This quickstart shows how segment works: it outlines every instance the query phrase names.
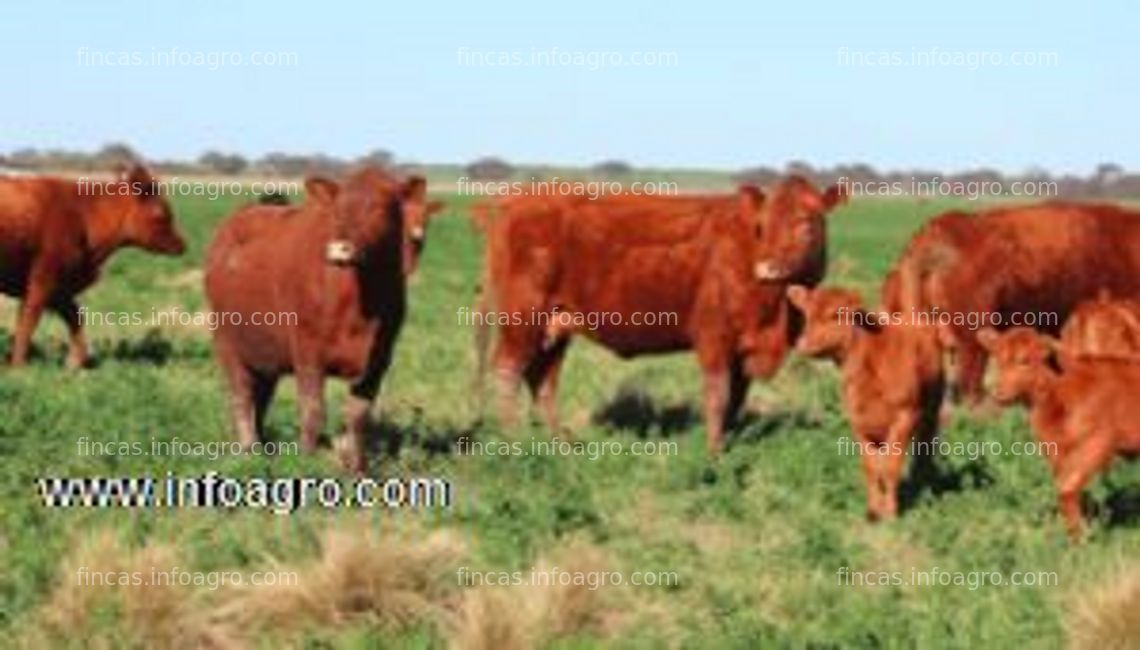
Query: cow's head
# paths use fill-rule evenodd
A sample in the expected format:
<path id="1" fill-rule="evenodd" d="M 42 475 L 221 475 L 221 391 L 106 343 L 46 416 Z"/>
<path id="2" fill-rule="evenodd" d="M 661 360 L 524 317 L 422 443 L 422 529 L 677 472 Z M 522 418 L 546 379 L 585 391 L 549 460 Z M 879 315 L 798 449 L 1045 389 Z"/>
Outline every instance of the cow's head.
<path id="1" fill-rule="evenodd" d="M 815 286 L 824 276 L 826 261 L 826 231 L 825 216 L 848 197 L 843 185 L 834 185 L 821 193 L 807 180 L 798 176 L 791 176 L 775 186 L 759 205 L 744 204 L 744 210 L 751 210 L 748 216 L 760 245 L 753 271 L 756 279 L 763 282 L 792 282 Z"/>
<path id="2" fill-rule="evenodd" d="M 1053 356 L 1054 346 L 1049 338 L 1038 333 L 1031 328 L 1016 327 L 1002 333 L 992 328 L 984 328 L 977 333 L 977 340 L 993 357 L 998 369 L 997 384 L 993 393 L 995 399 L 1002 404 L 1009 404 L 1020 401 L 1029 401 L 1051 371 L 1050 363 Z"/>
<path id="3" fill-rule="evenodd" d="M 369 166 L 356 171 L 341 184 L 319 177 L 306 180 L 306 192 L 315 209 L 327 210 L 331 213 L 332 235 L 326 249 L 326 260 L 337 265 L 359 265 L 372 253 L 384 247 L 384 254 L 399 255 L 401 267 L 405 275 L 412 272 L 423 244 L 424 234 L 428 217 L 442 205 L 432 205 L 424 201 L 423 180 L 418 177 L 408 180 L 399 180 L 377 167 Z"/>
<path id="4" fill-rule="evenodd" d="M 169 202 L 161 194 L 161 186 L 145 167 L 137 163 L 121 171 L 116 182 L 121 185 L 114 194 L 126 203 L 123 219 L 123 237 L 126 243 L 160 254 L 181 255 L 185 250 L 185 242 L 176 227 Z"/>
<path id="5" fill-rule="evenodd" d="M 858 327 L 874 327 L 877 319 L 865 310 L 860 295 L 852 290 L 837 288 L 825 288 L 813 289 L 800 285 L 793 285 L 787 288 L 787 299 L 804 314 L 804 328 L 796 343 L 796 351 L 808 356 L 841 360 L 852 343 Z"/>
<path id="6" fill-rule="evenodd" d="M 397 187 L 386 174 L 378 169 L 367 167 L 355 172 L 341 183 L 322 177 L 311 177 L 306 180 L 306 199 L 310 209 L 326 212 L 331 223 L 331 236 L 326 245 L 326 260 L 333 264 L 343 266 L 360 264 L 381 241 L 389 241 L 400 232 L 400 205 Z"/>
<path id="7" fill-rule="evenodd" d="M 415 270 L 426 239 L 426 231 L 431 216 L 443 209 L 444 205 L 441 201 L 427 201 L 427 182 L 422 176 L 412 176 L 405 181 L 402 189 L 403 241 L 402 255 L 405 274 L 411 275 Z"/>

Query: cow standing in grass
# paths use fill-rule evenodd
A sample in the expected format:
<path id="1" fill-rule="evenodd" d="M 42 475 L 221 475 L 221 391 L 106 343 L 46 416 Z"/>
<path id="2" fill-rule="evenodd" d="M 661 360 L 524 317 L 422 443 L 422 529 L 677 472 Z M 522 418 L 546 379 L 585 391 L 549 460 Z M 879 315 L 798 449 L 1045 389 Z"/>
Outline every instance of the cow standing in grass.
<path id="1" fill-rule="evenodd" d="M 952 383 L 956 395 L 975 404 L 983 395 L 983 382 L 988 353 L 976 338 L 979 326 L 992 325 L 1000 329 L 1021 324 L 1029 325 L 1040 332 L 1056 335 L 1076 305 L 1106 290 L 1116 297 L 1140 299 L 1140 212 L 1110 205 L 1052 202 L 1033 205 L 997 208 L 972 215 L 955 211 L 932 219 L 917 233 L 900 258 L 884 288 L 883 303 L 886 309 L 897 309 L 900 273 L 911 273 L 920 277 L 921 295 L 916 307 L 934 317 L 956 318 L 943 339 L 955 356 L 956 370 Z M 1037 323 L 1014 323 L 1013 317 L 1023 318 L 1032 313 Z"/>
<path id="2" fill-rule="evenodd" d="M 841 369 L 843 406 L 857 443 L 867 491 L 867 518 L 872 521 L 895 518 L 898 511 L 898 489 L 906 456 L 916 440 L 924 452 L 936 437 L 944 385 L 943 368 L 937 326 L 896 320 L 893 314 L 866 310 L 858 293 L 849 289 L 823 288 L 813 290 L 793 285 L 788 291 L 791 302 L 805 314 L 805 328 L 797 343 L 797 350 L 803 354 L 833 360 Z M 924 470 L 929 470 L 930 454 L 923 452 Z"/>
<path id="3" fill-rule="evenodd" d="M 486 238 L 483 294 L 475 310 L 480 324 L 493 320 L 492 312 L 520 316 L 500 327 L 492 358 L 500 389 L 502 418 L 513 420 L 513 397 L 523 379 L 542 408 L 548 426 L 557 429 L 555 396 L 559 371 L 572 334 L 582 334 L 624 358 L 693 349 L 704 374 L 704 400 L 708 450 L 713 456 L 721 452 L 724 427 L 740 410 L 751 378 L 768 378 L 778 369 L 796 332 L 795 316 L 788 308 L 784 291 L 790 281 L 812 285 L 822 278 L 826 264 L 824 216 L 845 197 L 837 186 L 821 193 L 803 178 L 789 178 L 767 195 L 747 185 L 734 196 L 670 197 L 606 196 L 602 198 L 531 196 L 510 197 L 478 216 Z M 596 328 L 561 328 L 548 326 L 552 313 L 608 315 Z M 635 321 L 635 313 L 670 315 L 651 323 Z M 477 338 L 480 348 L 486 347 L 489 337 L 483 332 Z"/>
<path id="4" fill-rule="evenodd" d="M 264 418 L 279 378 L 290 373 L 297 377 L 303 451 L 314 452 L 324 420 L 324 379 L 331 374 L 350 382 L 350 395 L 345 407 L 346 434 L 339 444 L 343 464 L 357 473 L 365 471 L 364 431 L 370 407 L 389 364 L 406 311 L 406 278 L 414 268 L 423 244 L 426 218 L 440 206 L 423 202 L 426 186 L 422 178 L 400 180 L 377 168 L 363 168 L 342 183 L 320 178 L 307 179 L 305 201 L 297 206 L 250 205 L 241 209 L 220 227 L 207 253 L 205 288 L 212 309 L 225 315 L 214 333 L 215 350 L 229 384 L 234 421 L 241 444 L 251 446 L 263 433 Z M 274 323 L 266 324 L 265 314 L 276 314 Z"/>
<path id="5" fill-rule="evenodd" d="M 20 366 L 26 364 L 34 331 L 45 309 L 60 315 L 69 330 L 68 368 L 79 368 L 86 364 L 87 352 L 77 295 L 97 281 L 103 263 L 118 249 L 132 246 L 163 255 L 181 255 L 186 244 L 177 230 L 168 201 L 160 195 L 160 187 L 148 170 L 136 164 L 109 182 L 33 177 L 0 179 L 0 292 L 22 299 L 11 354 L 11 365 Z"/>
<path id="6" fill-rule="evenodd" d="M 1135 399 L 1140 381 L 1140 360 L 1124 357 L 1067 355 L 1059 368 L 1051 358 L 1059 343 L 1028 328 L 1014 328 L 1003 333 L 987 327 L 978 333 L 978 341 L 995 359 L 999 371 L 994 396 L 1001 404 L 1024 403 L 1030 407 L 1030 424 L 1047 455 L 1059 496 L 1060 510 L 1070 536 L 1078 540 L 1083 532 L 1080 498 L 1083 489 L 1096 474 L 1105 470 L 1117 456 L 1140 456 L 1140 406 Z"/>

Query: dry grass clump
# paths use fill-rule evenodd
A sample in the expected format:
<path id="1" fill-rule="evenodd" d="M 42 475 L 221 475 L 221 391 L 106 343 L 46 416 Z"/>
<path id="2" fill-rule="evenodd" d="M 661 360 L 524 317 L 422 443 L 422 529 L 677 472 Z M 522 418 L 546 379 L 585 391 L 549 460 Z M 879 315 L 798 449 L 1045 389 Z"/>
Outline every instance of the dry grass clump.
<path id="1" fill-rule="evenodd" d="M 262 646 L 269 641 L 287 647 L 313 635 L 329 635 L 353 627 L 397 633 L 418 625 L 433 628 L 455 648 L 508 650 L 541 647 L 553 641 L 588 632 L 606 632 L 604 602 L 621 587 L 569 581 L 532 582 L 529 577 L 557 569 L 557 575 L 596 575 L 607 570 L 601 551 L 589 545 L 572 545 L 555 554 L 557 562 L 541 561 L 521 585 L 462 588 L 455 576 L 467 549 L 449 532 L 384 535 L 363 524 L 348 524 L 327 531 L 316 556 L 291 564 L 269 561 L 261 573 L 275 573 L 276 584 L 253 584 L 251 571 L 242 571 L 240 584 L 225 583 L 215 588 L 149 580 L 156 571 L 191 571 L 176 547 L 160 543 L 133 548 L 106 531 L 85 539 L 62 564 L 55 586 L 43 604 L 24 619 L 15 646 L 31 648 L 134 648 L 235 650 Z M 116 576 L 110 580 L 79 579 L 81 569 L 88 575 Z M 117 576 L 128 576 L 124 585 Z"/>
<path id="2" fill-rule="evenodd" d="M 225 602 L 214 612 L 214 620 L 239 629 L 260 628 L 277 632 L 334 626 L 361 620 L 389 629 L 397 630 L 421 622 L 437 623 L 445 615 L 444 604 L 454 588 L 455 567 L 464 555 L 466 549 L 449 533 L 435 532 L 420 539 L 382 536 L 364 525 L 330 530 L 323 539 L 321 556 L 305 566 L 275 566 L 273 571 L 295 571 L 297 580 L 273 585 L 245 585 L 229 592 Z"/>
<path id="3" fill-rule="evenodd" d="M 482 586 L 469 589 L 464 595 L 452 630 L 451 645 L 458 650 L 520 650 L 545 646 L 554 640 L 582 633 L 601 630 L 604 624 L 605 602 L 616 587 L 611 585 L 591 587 L 587 584 L 561 584 L 559 580 L 544 585 L 532 579 L 530 572 L 523 572 L 523 584 L 508 586 Z M 607 570 L 602 553 L 596 548 L 584 545 L 572 545 L 557 555 L 562 559 L 557 562 L 541 561 L 533 570 L 539 574 L 556 569 L 567 574 L 596 574 Z"/>
<path id="4" fill-rule="evenodd" d="M 1114 573 L 1111 579 L 1066 601 L 1073 606 L 1067 622 L 1070 644 L 1075 650 L 1140 650 L 1140 567 L 1131 566 Z"/>
<path id="5" fill-rule="evenodd" d="M 153 571 L 165 571 L 181 565 L 176 549 L 166 545 L 152 545 L 139 549 L 130 549 L 110 533 L 104 531 L 84 540 L 61 566 L 54 589 L 48 599 L 33 615 L 17 643 L 27 648 L 58 647 L 110 648 L 122 647 L 185 648 L 225 648 L 236 647 L 224 631 L 209 624 L 201 613 L 201 600 L 192 587 L 149 579 Z M 114 626 L 107 626 L 108 619 L 116 621 Z"/>
<path id="6" fill-rule="evenodd" d="M 439 625 L 446 615 L 445 604 L 454 594 L 454 569 L 464 550 L 448 533 L 433 533 L 423 537 L 383 537 L 361 525 L 350 525 L 327 532 L 317 558 L 292 565 L 273 563 L 264 572 L 274 571 L 277 584 L 254 586 L 251 572 L 242 572 L 241 584 L 227 583 L 215 589 L 150 580 L 153 571 L 189 570 L 174 547 L 162 544 L 130 549 L 106 531 L 86 539 L 62 565 L 55 586 L 44 604 L 28 616 L 17 644 L 29 648 L 62 647 L 105 648 L 231 649 L 255 647 L 269 637 L 288 640 L 308 631 L 328 631 L 344 624 L 361 623 L 396 630 L 421 621 Z M 101 583 L 77 579 L 81 567 L 87 575 L 117 576 Z M 118 576 L 127 576 L 126 584 L 118 584 Z"/>

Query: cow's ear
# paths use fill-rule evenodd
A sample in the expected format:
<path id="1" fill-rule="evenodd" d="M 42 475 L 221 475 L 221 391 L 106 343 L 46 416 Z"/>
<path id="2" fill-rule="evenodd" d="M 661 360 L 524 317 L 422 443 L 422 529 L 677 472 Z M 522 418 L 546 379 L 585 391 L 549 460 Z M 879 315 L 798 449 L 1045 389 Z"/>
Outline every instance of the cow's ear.
<path id="1" fill-rule="evenodd" d="M 1081 356 L 1079 352 L 1066 346 L 1058 339 L 1048 336 L 1043 337 L 1048 350 L 1045 361 L 1049 364 L 1056 370 L 1061 371 L 1067 368 L 1071 368 L 1075 362 Z"/>
<path id="2" fill-rule="evenodd" d="M 843 183 L 836 183 L 827 188 L 823 195 L 823 205 L 825 210 L 829 211 L 837 206 L 847 202 L 850 194 L 847 184 Z"/>
<path id="3" fill-rule="evenodd" d="M 329 203 L 334 202 L 339 192 L 339 187 L 336 182 L 326 178 L 317 176 L 312 176 L 305 180 L 306 197 L 315 201 Z"/>
<path id="4" fill-rule="evenodd" d="M 423 176 L 412 176 L 405 181 L 402 190 L 403 196 L 405 200 L 421 200 L 426 196 L 427 183 Z"/>
<path id="5" fill-rule="evenodd" d="M 1045 335 L 1042 335 L 1041 337 L 1047 349 L 1052 353 L 1058 355 L 1065 353 L 1068 349 L 1062 342 L 1060 339 Z"/>
<path id="6" fill-rule="evenodd" d="M 135 162 L 125 169 L 123 173 L 125 179 L 135 193 L 141 196 L 158 196 L 160 188 L 152 173 L 141 163 Z"/>
<path id="7" fill-rule="evenodd" d="M 425 207 L 425 217 L 429 217 L 443 210 L 447 205 L 442 201 L 434 200 L 428 202 Z"/>
<path id="8" fill-rule="evenodd" d="M 763 206 L 765 200 L 765 196 L 761 189 L 755 185 L 749 184 L 740 185 L 738 192 L 742 216 L 749 217 L 760 211 Z"/>
<path id="9" fill-rule="evenodd" d="M 806 311 L 806 307 L 809 297 L 809 289 L 800 285 L 790 285 L 786 291 L 786 295 L 791 303 L 802 310 Z"/>
<path id="10" fill-rule="evenodd" d="M 987 327 L 980 330 L 977 334 L 977 341 L 982 347 L 988 351 L 992 351 L 997 343 L 1000 335 L 997 331 L 991 327 Z"/>

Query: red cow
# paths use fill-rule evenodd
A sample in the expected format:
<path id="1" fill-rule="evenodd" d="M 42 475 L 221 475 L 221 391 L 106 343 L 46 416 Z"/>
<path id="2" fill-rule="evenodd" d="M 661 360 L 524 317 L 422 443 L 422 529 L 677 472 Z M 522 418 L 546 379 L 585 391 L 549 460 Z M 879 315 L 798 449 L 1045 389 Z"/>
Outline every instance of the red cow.
<path id="1" fill-rule="evenodd" d="M 1081 492 L 1091 478 L 1106 468 L 1117 455 L 1134 456 L 1140 453 L 1140 406 L 1135 399 L 1140 380 L 1140 361 L 1121 357 L 1069 356 L 1060 371 L 1051 364 L 1052 348 L 1057 347 L 1056 342 L 1029 329 L 1018 327 L 1002 333 L 990 328 L 979 331 L 978 341 L 994 357 L 999 371 L 994 396 L 1001 404 L 1024 402 L 1030 407 L 1030 423 L 1049 461 L 1059 495 L 1060 509 L 1070 536 L 1078 540 L 1083 528 L 1080 503 Z"/>
<path id="2" fill-rule="evenodd" d="M 694 349 L 705 376 L 705 417 L 710 453 L 721 450 L 723 427 L 741 407 L 750 378 L 767 378 L 777 370 L 795 333 L 783 290 L 791 280 L 813 285 L 823 275 L 825 240 L 824 215 L 846 197 L 836 186 L 821 194 L 808 182 L 795 176 L 780 184 L 768 198 L 757 188 L 744 186 L 736 197 L 636 197 L 619 195 L 590 200 L 579 197 L 511 197 L 483 227 L 487 235 L 483 294 L 475 317 L 485 324 L 491 311 L 512 315 L 501 326 L 492 357 L 502 394 L 501 413 L 509 422 L 515 391 L 523 378 L 542 408 L 548 427 L 557 428 L 555 396 L 559 369 L 574 329 L 550 328 L 550 313 L 593 314 L 597 326 L 580 332 L 624 358 Z M 645 314 L 664 315 L 647 324 Z M 488 339 L 484 332 L 477 340 L 482 348 Z"/>
<path id="3" fill-rule="evenodd" d="M 419 177 L 403 182 L 376 168 L 363 168 L 340 184 L 319 177 L 306 180 L 306 200 L 298 206 L 246 206 L 221 225 L 207 253 L 205 291 L 214 311 L 225 316 L 214 333 L 215 350 L 229 384 L 233 414 L 240 442 L 248 447 L 262 436 L 264 417 L 280 376 L 294 373 L 298 384 L 302 449 L 314 451 L 324 419 L 323 383 L 328 374 L 349 380 L 351 394 L 345 406 L 346 435 L 339 444 L 343 461 L 353 472 L 365 471 L 364 429 L 370 407 L 389 364 L 406 309 L 406 277 L 415 266 L 428 215 L 440 205 L 423 203 L 425 184 Z M 273 323 L 265 315 L 274 314 Z"/>
<path id="4" fill-rule="evenodd" d="M 174 223 L 169 203 L 160 194 L 160 187 L 148 170 L 137 164 L 110 182 L 37 177 L 23 178 L 0 178 L 0 292 L 22 299 L 10 360 L 15 367 L 26 364 L 33 333 L 46 308 L 60 315 L 68 326 L 70 340 L 67 367 L 78 368 L 86 364 L 87 350 L 76 296 L 95 282 L 105 261 L 119 248 L 133 246 L 164 255 L 181 255 L 186 246 Z"/>
<path id="5" fill-rule="evenodd" d="M 1053 202 L 1035 205 L 997 208 L 971 216 L 954 212 L 934 219 L 917 234 L 896 265 L 894 274 L 913 273 L 921 276 L 922 295 L 918 307 L 932 317 L 954 319 L 944 338 L 956 357 L 955 391 L 973 403 L 981 398 L 987 353 L 977 340 L 977 330 L 984 324 L 1004 328 L 1033 314 L 1037 331 L 1056 335 L 1075 306 L 1106 289 L 1117 297 L 1140 298 L 1140 213 L 1117 206 Z M 897 281 L 886 285 L 883 304 L 889 309 L 898 302 L 892 295 Z"/>

